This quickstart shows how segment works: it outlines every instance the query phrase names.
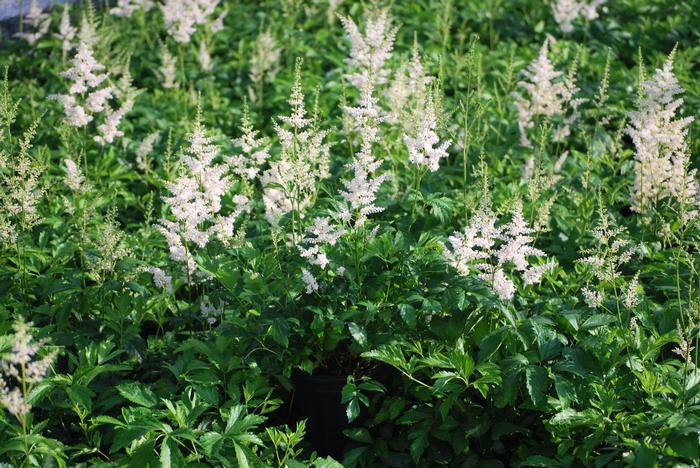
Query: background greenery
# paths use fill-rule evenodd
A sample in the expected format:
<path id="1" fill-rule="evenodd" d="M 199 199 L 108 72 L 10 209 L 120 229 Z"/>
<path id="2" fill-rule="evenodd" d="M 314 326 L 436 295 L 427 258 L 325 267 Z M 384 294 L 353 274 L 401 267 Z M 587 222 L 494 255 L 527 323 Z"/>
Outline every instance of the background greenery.
<path id="1" fill-rule="evenodd" d="M 268 28 L 283 47 L 279 74 L 249 106 L 256 129 L 272 137 L 274 117 L 286 114 L 296 57 L 303 57 L 302 82 L 310 106 L 316 91 L 322 128 L 330 130 L 332 173 L 307 219 L 326 214 L 351 155 L 349 138 L 342 129 L 342 105 L 357 98 L 344 79 L 348 43 L 339 20 L 327 18 L 325 2 L 229 1 L 224 31 L 211 37 L 212 72 L 203 72 L 196 59 L 200 37 L 178 49 L 168 40 L 158 9 L 126 19 L 96 12 L 100 39 L 95 56 L 111 69 L 127 66 L 135 87 L 141 90 L 121 127 L 126 136 L 103 148 L 64 123 L 61 105 L 46 96 L 64 91 L 67 63 L 58 40 L 46 36 L 33 47 L 9 37 L 0 44 L 0 62 L 8 67 L 4 103 L 19 99 L 18 115 L 1 144 L 6 155 L 18 154 L 19 136 L 36 122 L 31 158 L 42 167 L 47 192 L 40 206 L 41 223 L 22 235 L 17 245 L 0 245 L 0 332 L 8 333 L 18 316 L 30 321 L 58 352 L 51 375 L 34 389 L 29 436 L 9 413 L 0 414 L 0 459 L 12 464 L 136 466 L 253 466 L 257 465 L 344 466 L 696 466 L 700 457 L 700 377 L 696 352 L 687 363 L 672 351 L 681 339 L 677 324 L 694 345 L 700 309 L 696 226 L 683 231 L 671 207 L 661 207 L 651 224 L 629 210 L 634 148 L 622 131 L 628 111 L 635 109 L 640 63 L 650 76 L 676 45 L 675 74 L 686 91 L 682 114 L 697 116 L 700 105 L 700 9 L 695 1 L 616 0 L 592 23 L 577 23 L 573 33 L 561 34 L 546 3 L 534 0 L 398 1 L 387 3 L 398 29 L 393 62 L 408 58 L 416 39 L 428 72 L 441 80 L 443 130 L 455 143 L 469 135 L 467 149 L 450 148 L 450 158 L 414 187 L 399 133 L 386 132 L 379 157 L 405 160 L 378 195 L 385 212 L 372 217 L 377 236 L 350 235 L 338 249 L 338 258 L 353 259 L 345 279 L 307 296 L 298 270 L 305 264 L 293 247 L 272 248 L 257 185 L 253 211 L 245 221 L 246 237 L 232 246 L 210 244 L 197 258 L 215 280 L 198 286 L 179 285 L 173 295 L 155 288 L 142 266 L 169 264 L 166 244 L 152 224 L 167 213 L 160 198 L 200 105 L 203 122 L 227 154 L 234 154 L 244 102 L 252 86 L 249 61 L 258 33 Z M 558 267 L 538 286 L 522 287 L 512 303 L 503 303 L 477 277 L 460 277 L 443 262 L 441 242 L 465 226 L 482 195 L 479 161 L 487 168 L 495 208 L 505 211 L 517 197 L 529 216 L 554 196 L 548 231 L 537 238 L 538 247 L 557 259 Z M 577 82 L 588 102 L 565 147 L 546 141 L 534 150 L 521 147 L 511 93 L 548 35 L 557 37 L 550 59 L 563 71 L 579 56 Z M 621 315 L 591 310 L 579 292 L 593 275 L 575 261 L 596 244 L 592 236 L 603 206 L 639 251 L 622 270 L 627 279 L 639 271 L 641 305 Z M 348 377 L 340 399 L 351 421 L 342 453 L 320 458 L 288 412 L 294 389 L 293 371 Z M 535 150 L 543 161 L 553 161 L 566 149 L 571 153 L 558 181 L 534 198 L 521 167 Z M 114 216 L 131 254 L 101 277 L 87 268 L 103 254 L 105 227 Z M 160 62 L 159 39 L 181 53 L 186 77 L 176 89 L 162 90 L 154 70 Z M 64 186 L 63 158 L 82 159 L 91 190 L 78 198 Z M 135 148 L 152 131 L 160 131 L 151 171 L 145 174 L 134 169 Z M 222 317 L 213 326 L 199 315 L 204 294 L 226 303 Z M 595 101 L 609 56 L 609 98 L 603 107 Z M 361 22 L 363 3 L 346 0 L 337 11 Z M 697 167 L 699 150 L 697 120 L 691 125 L 690 158 Z M 668 222 L 674 235 L 661 240 L 655 233 Z M 72 9 L 75 24 L 83 6 Z"/>

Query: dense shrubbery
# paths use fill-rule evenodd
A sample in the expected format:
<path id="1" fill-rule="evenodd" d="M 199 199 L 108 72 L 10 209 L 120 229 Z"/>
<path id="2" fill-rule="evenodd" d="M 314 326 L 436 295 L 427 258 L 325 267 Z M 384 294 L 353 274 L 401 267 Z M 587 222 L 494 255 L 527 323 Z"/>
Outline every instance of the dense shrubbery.
<path id="1" fill-rule="evenodd" d="M 185 466 L 696 466 L 700 457 L 700 377 L 697 340 L 700 331 L 699 216 L 697 122 L 700 12 L 693 1 L 399 1 L 364 5 L 348 0 L 237 2 L 120 0 L 113 6 L 70 5 L 43 13 L 33 6 L 14 36 L 3 39 L 0 54 L 6 69 L 0 92 L 0 400 L 0 460 L 14 465 Z"/>

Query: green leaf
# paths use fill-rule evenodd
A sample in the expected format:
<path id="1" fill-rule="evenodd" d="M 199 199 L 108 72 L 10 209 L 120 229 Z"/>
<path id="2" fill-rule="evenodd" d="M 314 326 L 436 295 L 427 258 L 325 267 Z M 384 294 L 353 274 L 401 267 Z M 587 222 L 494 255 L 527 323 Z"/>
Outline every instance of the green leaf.
<path id="1" fill-rule="evenodd" d="M 343 465 L 338 462 L 329 456 L 325 458 L 317 458 L 314 462 L 312 466 L 315 468 L 343 468 Z"/>
<path id="2" fill-rule="evenodd" d="M 289 325 L 285 319 L 279 318 L 275 318 L 271 324 L 268 332 L 275 341 L 279 344 L 286 348 L 289 344 Z"/>
<path id="3" fill-rule="evenodd" d="M 160 460 L 162 468 L 177 468 L 184 467 L 186 464 L 184 459 L 175 441 L 171 437 L 167 437 L 161 446 L 160 456 Z"/>
<path id="4" fill-rule="evenodd" d="M 479 345 L 479 352 L 477 358 L 479 363 L 480 363 L 490 358 L 500 347 L 503 341 L 505 331 L 507 330 L 507 327 L 502 327 L 492 332 L 483 339 L 481 341 Z"/>
<path id="5" fill-rule="evenodd" d="M 545 400 L 545 393 L 550 383 L 546 369 L 538 366 L 528 366 L 525 370 L 526 384 L 528 392 L 535 406 L 541 409 L 544 404 Z"/>
<path id="6" fill-rule="evenodd" d="M 359 416 L 360 412 L 360 407 L 358 399 L 353 398 L 350 402 L 346 408 L 346 414 L 349 422 L 353 421 Z"/>
<path id="7" fill-rule="evenodd" d="M 247 455 L 246 454 L 242 447 L 238 444 L 234 443 L 235 452 L 236 454 L 236 458 L 238 462 L 238 466 L 241 468 L 248 468 L 250 467 Z"/>
<path id="8" fill-rule="evenodd" d="M 700 434 L 696 431 L 692 431 L 689 433 L 682 433 L 676 432 L 669 436 L 668 441 L 669 445 L 676 453 L 694 460 L 700 459 Z"/>
<path id="9" fill-rule="evenodd" d="M 411 328 L 415 328 L 417 320 L 416 319 L 416 309 L 409 304 L 399 304 L 399 312 L 401 317 L 407 325 Z"/>
<path id="10" fill-rule="evenodd" d="M 595 314 L 590 317 L 584 321 L 580 328 L 582 330 L 591 330 L 599 327 L 604 326 L 616 321 L 616 318 L 610 315 L 606 314 Z"/>
<path id="11" fill-rule="evenodd" d="M 206 456 L 211 457 L 215 456 L 219 450 L 224 439 L 224 436 L 218 433 L 214 432 L 208 432 L 200 437 L 200 443 L 203 449 Z"/>
<path id="12" fill-rule="evenodd" d="M 365 329 L 360 325 L 354 322 L 349 322 L 348 327 L 351 335 L 360 346 L 366 347 L 367 343 L 367 335 Z"/>
<path id="13" fill-rule="evenodd" d="M 147 387 L 143 384 L 136 382 L 132 382 L 128 383 L 124 383 L 117 386 L 117 389 L 123 397 L 132 402 L 141 406 L 149 407 L 149 408 L 154 406 L 158 403 L 158 399 L 154 393 Z"/>

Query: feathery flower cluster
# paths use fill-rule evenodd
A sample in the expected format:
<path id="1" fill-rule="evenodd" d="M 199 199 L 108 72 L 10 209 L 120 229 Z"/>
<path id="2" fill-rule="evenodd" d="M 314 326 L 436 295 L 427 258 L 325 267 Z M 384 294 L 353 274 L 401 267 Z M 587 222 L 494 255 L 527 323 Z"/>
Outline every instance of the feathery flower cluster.
<path id="1" fill-rule="evenodd" d="M 450 145 L 450 141 L 441 142 L 435 131 L 437 125 L 437 121 L 434 102 L 432 98 L 428 98 L 425 108 L 414 116 L 417 128 L 415 137 L 410 136 L 404 132 L 403 138 L 409 153 L 409 160 L 413 163 L 420 166 L 425 166 L 432 172 L 438 171 L 439 166 L 439 160 L 448 156 L 447 149 Z"/>
<path id="2" fill-rule="evenodd" d="M 277 46 L 277 42 L 272 34 L 268 31 L 263 31 L 257 38 L 252 56 L 250 60 L 250 78 L 253 83 L 259 83 L 265 81 L 271 82 L 277 74 L 279 70 L 279 60 L 281 53 L 281 48 Z"/>
<path id="3" fill-rule="evenodd" d="M 186 43 L 190 42 L 191 37 L 196 31 L 196 25 L 208 25 L 210 29 L 214 33 L 222 29 L 223 25 L 223 20 L 227 13 L 225 9 L 219 16 L 214 19 L 210 18 L 219 4 L 221 0 L 165 0 L 164 4 L 159 4 L 162 12 L 165 24 L 169 34 L 173 37 L 176 42 L 182 43 Z"/>
<path id="4" fill-rule="evenodd" d="M 199 50 L 197 58 L 203 71 L 209 71 L 212 69 L 211 56 L 207 47 L 206 42 L 202 40 L 200 41 Z"/>
<path id="5" fill-rule="evenodd" d="M 317 129 L 316 118 L 307 118 L 301 84 L 301 62 L 297 61 L 294 84 L 288 102 L 292 111 L 291 116 L 282 116 L 278 118 L 291 129 L 285 128 L 276 121 L 274 125 L 281 147 L 280 159 L 271 163 L 271 167 L 261 175 L 261 181 L 264 187 L 263 197 L 267 220 L 272 224 L 276 224 L 282 215 L 296 210 L 301 217 L 304 210 L 310 203 L 317 190 L 316 181 L 326 178 L 329 174 L 329 143 L 323 142 L 328 132 Z"/>
<path id="6" fill-rule="evenodd" d="M 55 352 L 46 353 L 41 359 L 37 356 L 47 342 L 46 340 L 34 341 L 30 331 L 31 324 L 19 321 L 13 324 L 14 334 L 11 341 L 12 345 L 11 351 L 0 360 L 0 368 L 4 372 L 4 377 L 0 377 L 0 402 L 13 416 L 22 421 L 30 412 L 33 406 L 27 401 L 33 387 L 43 380 L 56 356 Z M 11 389 L 9 380 L 14 380 L 18 384 Z"/>
<path id="7" fill-rule="evenodd" d="M 152 275 L 155 286 L 162 289 L 165 289 L 168 294 L 171 294 L 173 291 L 172 281 L 172 277 L 166 274 L 166 272 L 160 268 L 150 266 L 145 268 L 144 267 L 144 271 Z"/>
<path id="8" fill-rule="evenodd" d="M 360 31 L 356 23 L 349 17 L 339 17 L 349 37 L 351 43 L 350 56 L 345 63 L 358 70 L 346 76 L 348 81 L 361 92 L 367 86 L 367 82 L 371 81 L 372 85 L 379 85 L 386 82 L 390 71 L 384 68 L 385 63 L 391 56 L 397 29 L 391 26 L 391 19 L 387 8 L 368 12 L 364 36 Z"/>
<path id="9" fill-rule="evenodd" d="M 307 260 L 310 267 L 317 265 L 321 270 L 325 270 L 329 263 L 327 255 L 324 248 L 325 245 L 333 246 L 337 243 L 338 239 L 344 235 L 346 231 L 342 228 L 331 223 L 331 219 L 327 217 L 316 217 L 313 225 L 306 228 L 306 235 L 297 246 L 301 257 Z M 307 286 L 307 293 L 315 292 L 318 288 L 318 282 L 308 268 L 302 268 L 302 279 Z"/>
<path id="10" fill-rule="evenodd" d="M 693 339 L 684 331 L 682 326 L 678 323 L 677 330 L 679 337 L 679 343 L 677 347 L 674 347 L 672 351 L 683 359 L 687 363 L 692 363 L 693 358 L 692 353 L 695 348 L 692 343 L 693 343 Z"/>
<path id="11" fill-rule="evenodd" d="M 176 87 L 176 60 L 163 43 L 161 46 L 161 57 L 162 63 L 158 70 L 158 76 L 161 82 L 161 86 L 166 89 L 170 89 Z"/>
<path id="12" fill-rule="evenodd" d="M 148 11 L 154 7 L 154 2 L 151 0 L 117 0 L 116 7 L 110 8 L 110 13 L 117 16 L 126 17 L 130 18 L 135 11 L 139 10 Z"/>
<path id="13" fill-rule="evenodd" d="M 95 141 L 103 145 L 112 142 L 114 138 L 124 135 L 117 128 L 125 113 L 132 108 L 132 100 L 128 98 L 119 110 L 113 111 L 107 102 L 113 97 L 114 89 L 110 86 L 101 86 L 109 76 L 105 73 L 99 73 L 106 68 L 95 60 L 90 46 L 86 43 L 81 41 L 76 54 L 72 61 L 72 67 L 60 75 L 72 80 L 68 94 L 52 95 L 48 98 L 57 100 L 62 103 L 66 117 L 66 123 L 71 126 L 82 127 L 88 125 L 94 118 L 94 114 L 105 112 L 104 122 L 97 127 L 100 135 L 94 137 Z"/>
<path id="14" fill-rule="evenodd" d="M 410 109 L 411 101 L 414 101 L 414 106 L 424 106 L 426 99 L 426 92 L 431 81 L 433 81 L 433 77 L 426 75 L 421 60 L 417 42 L 413 48 L 411 61 L 402 63 L 396 71 L 388 89 L 384 93 L 389 110 L 387 121 L 393 124 L 399 123 L 406 119 L 407 109 Z"/>
<path id="15" fill-rule="evenodd" d="M 220 301 L 218 307 L 214 306 L 213 304 L 207 295 L 203 295 L 200 305 L 200 313 L 203 318 L 205 318 L 210 325 L 216 322 L 217 318 L 223 314 L 224 305 L 225 305 L 223 301 Z"/>
<path id="16" fill-rule="evenodd" d="M 73 160 L 69 159 L 65 159 L 64 161 L 66 168 L 66 172 L 65 183 L 72 191 L 77 192 L 82 192 L 85 188 L 84 183 L 85 179 L 79 167 Z"/>
<path id="17" fill-rule="evenodd" d="M 587 21 L 592 21 L 599 17 L 597 9 L 608 1 L 606 0 L 556 0 L 552 5 L 553 15 L 555 20 L 558 24 L 562 32 L 568 33 L 574 30 L 573 23 L 579 16 L 583 16 Z"/>
<path id="18" fill-rule="evenodd" d="M 531 245 L 533 229 L 529 227 L 523 217 L 521 203 L 516 203 L 512 213 L 511 222 L 497 227 L 495 216 L 488 201 L 484 201 L 470 223 L 462 233 L 456 233 L 449 237 L 451 248 L 444 246 L 444 255 L 448 263 L 464 276 L 469 275 L 472 269 L 477 271 L 481 279 L 490 283 L 495 293 L 503 300 L 511 300 L 516 290 L 515 283 L 506 273 L 505 266 L 512 265 L 514 272 L 521 272 L 525 285 L 539 283 L 543 274 L 555 266 L 553 262 L 541 264 L 530 264 L 529 257 L 543 257 L 545 253 Z"/>
<path id="19" fill-rule="evenodd" d="M 379 140 L 379 125 L 382 120 L 376 99 L 373 95 L 373 85 L 369 80 L 364 84 L 359 107 L 347 107 L 343 110 L 350 116 L 359 129 L 361 138 L 361 148 L 355 155 L 353 161 L 348 167 L 353 170 L 353 179 L 343 182 L 345 189 L 339 192 L 350 205 L 350 209 L 346 209 L 341 212 L 341 217 L 347 222 L 351 221 L 354 211 L 355 217 L 354 227 L 358 227 L 365 223 L 369 215 L 382 211 L 384 209 L 375 205 L 376 195 L 386 178 L 385 174 L 376 174 L 381 165 L 381 160 L 376 159 L 373 153 L 373 144 Z"/>
<path id="20" fill-rule="evenodd" d="M 689 170 L 688 145 L 686 141 L 689 126 L 694 117 L 689 117 L 674 119 L 676 113 L 683 103 L 683 99 L 675 97 L 684 92 L 673 73 L 673 62 L 674 50 L 669 56 L 662 68 L 655 71 L 653 78 L 641 84 L 643 96 L 636 111 L 628 113 L 631 125 L 624 129 L 635 145 L 635 177 L 632 198 L 632 209 L 641 212 L 648 203 L 671 197 L 676 198 L 679 202 L 694 205 L 698 204 L 699 189 L 695 170 Z"/>
<path id="21" fill-rule="evenodd" d="M 306 293 L 309 294 L 318 291 L 319 287 L 318 283 L 314 276 L 306 268 L 302 268 L 302 279 L 306 287 Z"/>
<path id="22" fill-rule="evenodd" d="M 20 151 L 11 172 L 3 174 L 0 178 L 0 242 L 7 243 L 14 243 L 17 239 L 19 229 L 28 231 L 40 222 L 37 206 L 46 191 L 46 187 L 39 183 L 43 172 L 41 166 L 30 157 L 31 141 L 35 134 L 36 124 L 28 130 L 20 141 Z"/>
<path id="23" fill-rule="evenodd" d="M 116 218 L 116 211 L 111 210 L 106 216 L 98 238 L 93 240 L 92 245 L 95 254 L 91 255 L 91 260 L 88 266 L 89 270 L 96 280 L 96 281 L 101 282 L 114 272 L 118 262 L 130 254 L 130 249 L 125 243 L 125 235 L 121 230 Z"/>
<path id="24" fill-rule="evenodd" d="M 297 246 L 301 256 L 306 259 L 310 265 L 316 265 L 323 269 L 325 269 L 329 262 L 326 254 L 322 249 L 324 245 L 328 245 L 333 246 L 341 236 L 345 234 L 345 230 L 330 223 L 330 219 L 326 217 L 316 217 L 313 224 L 306 229 L 306 235 Z"/>
<path id="25" fill-rule="evenodd" d="M 234 173 L 247 179 L 253 179 L 258 175 L 260 168 L 269 158 L 269 143 L 263 138 L 258 138 L 258 132 L 253 128 L 247 104 L 244 107 L 244 111 L 241 123 L 242 136 L 233 141 L 242 149 L 243 154 L 231 156 L 226 159 L 228 163 Z"/>
<path id="26" fill-rule="evenodd" d="M 51 16 L 43 11 L 38 5 L 37 0 L 32 0 L 29 11 L 23 18 L 24 24 L 28 27 L 29 31 L 16 33 L 15 36 L 25 40 L 31 45 L 33 45 L 42 37 L 46 35 L 49 29 L 51 21 Z"/>
<path id="27" fill-rule="evenodd" d="M 113 142 L 115 138 L 123 137 L 124 133 L 117 128 L 126 113 L 130 111 L 133 106 L 133 102 L 131 99 L 127 99 L 118 110 L 112 110 L 109 106 L 105 106 L 106 114 L 103 122 L 97 126 L 97 129 L 100 134 L 95 136 L 94 140 L 103 146 Z"/>
<path id="28" fill-rule="evenodd" d="M 97 41 L 97 33 L 93 15 L 83 12 L 81 20 L 80 28 L 78 34 L 78 42 L 86 44 L 88 48 L 92 49 L 95 45 Z M 91 13 L 94 13 L 93 9 L 88 11 Z"/>
<path id="29" fill-rule="evenodd" d="M 159 135 L 158 130 L 147 135 L 139 145 L 136 151 L 136 162 L 137 166 L 141 171 L 146 172 L 149 170 L 150 166 L 148 156 L 152 153 L 154 144 Z"/>
<path id="30" fill-rule="evenodd" d="M 54 34 L 54 37 L 62 42 L 62 51 L 65 56 L 73 47 L 72 42 L 77 32 L 77 28 L 71 25 L 70 18 L 69 4 L 67 2 L 64 6 L 60 24 L 59 27 L 59 32 Z"/>
<path id="31" fill-rule="evenodd" d="M 522 146 L 530 147 L 531 143 L 527 135 L 527 130 L 534 126 L 534 118 L 539 115 L 549 119 L 555 116 L 564 116 L 568 104 L 574 111 L 582 101 L 573 97 L 578 90 L 574 81 L 574 76 L 570 75 L 567 79 L 555 82 L 563 73 L 556 70 L 548 57 L 548 48 L 549 38 L 543 44 L 538 57 L 527 68 L 524 72 L 526 79 L 517 83 L 530 95 L 528 100 L 516 92 L 512 93 L 518 113 L 518 122 Z M 565 120 L 561 128 L 555 129 L 555 139 L 561 140 L 569 134 L 569 126 L 572 122 L 573 117 Z"/>
<path id="32" fill-rule="evenodd" d="M 593 248 L 580 251 L 584 256 L 577 261 L 589 267 L 598 284 L 596 288 L 584 287 L 581 291 L 587 304 L 594 309 L 600 307 L 604 304 L 606 297 L 606 290 L 611 287 L 620 290 L 618 282 L 625 281 L 620 271 L 621 266 L 629 262 L 635 254 L 635 249 L 628 239 L 621 237 L 625 232 L 624 228 L 614 226 L 609 214 L 601 208 L 599 214 L 600 218 L 597 226 L 593 232 L 597 245 Z M 637 291 L 638 277 L 636 276 L 623 288 L 624 294 L 623 302 L 631 308 L 638 303 Z"/>
<path id="33" fill-rule="evenodd" d="M 232 198 L 236 208 L 228 215 L 220 215 L 222 198 L 231 186 L 231 179 L 226 173 L 227 165 L 214 162 L 219 156 L 219 148 L 212 143 L 212 138 L 206 136 L 204 127 L 198 114 L 194 128 L 189 138 L 189 146 L 181 159 L 181 173 L 174 182 L 170 182 L 165 185 L 172 196 L 162 197 L 176 221 L 162 218 L 156 227 L 164 236 L 168 243 L 171 257 L 174 261 L 184 263 L 188 280 L 192 281 L 192 276 L 197 269 L 189 243 L 202 249 L 213 235 L 225 243 L 233 237 L 234 224 L 239 215 L 249 209 L 249 199 L 240 195 Z"/>

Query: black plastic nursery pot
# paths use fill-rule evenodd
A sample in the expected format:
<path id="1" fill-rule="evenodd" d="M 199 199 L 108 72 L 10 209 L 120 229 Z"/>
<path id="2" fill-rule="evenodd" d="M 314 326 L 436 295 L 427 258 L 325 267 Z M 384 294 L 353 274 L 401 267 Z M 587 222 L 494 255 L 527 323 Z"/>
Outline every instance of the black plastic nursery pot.
<path id="1" fill-rule="evenodd" d="M 293 397 L 290 403 L 290 416 L 295 421 L 306 419 L 306 440 L 311 444 L 313 449 L 323 456 L 331 456 L 335 458 L 342 456 L 344 446 L 347 441 L 342 431 L 350 427 L 341 398 L 342 389 L 347 380 L 345 376 L 329 375 L 310 375 L 296 369 L 292 374 L 291 379 L 295 389 Z"/>

